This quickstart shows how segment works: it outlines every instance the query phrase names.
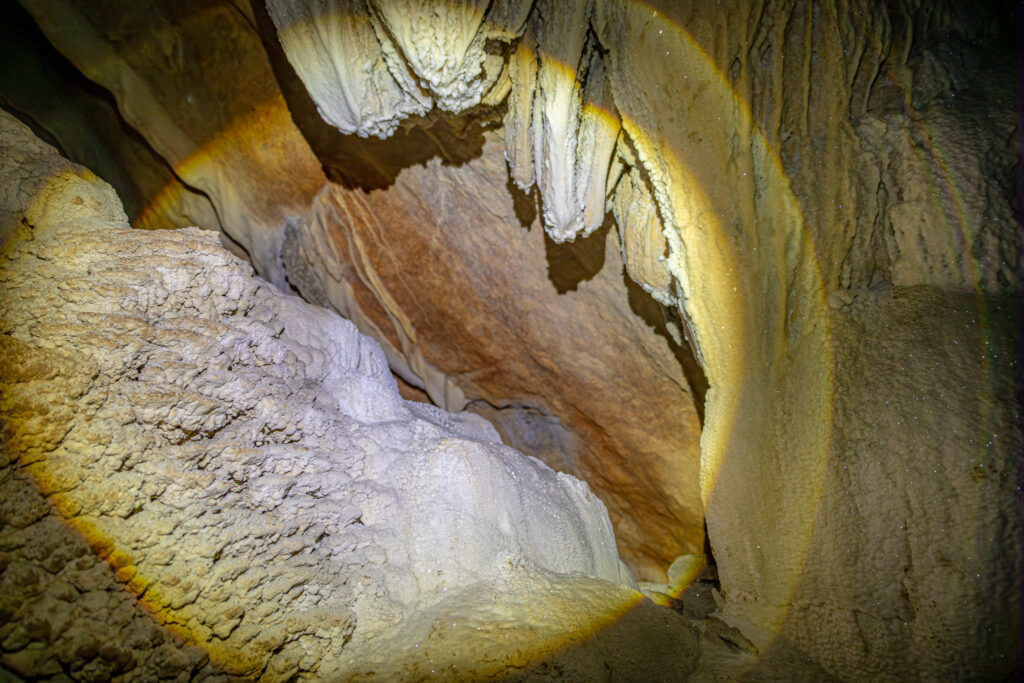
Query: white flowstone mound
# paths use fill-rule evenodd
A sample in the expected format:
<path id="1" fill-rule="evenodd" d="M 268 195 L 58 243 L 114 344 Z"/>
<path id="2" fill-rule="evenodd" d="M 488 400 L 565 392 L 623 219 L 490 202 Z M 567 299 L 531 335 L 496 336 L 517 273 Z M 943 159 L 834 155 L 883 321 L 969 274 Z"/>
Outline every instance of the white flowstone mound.
<path id="1" fill-rule="evenodd" d="M 524 572 L 552 577 L 568 575 L 636 586 L 619 560 L 607 512 L 585 484 L 502 445 L 492 427 L 476 416 L 452 414 L 401 399 L 379 346 L 337 315 L 290 297 L 253 276 L 251 268 L 220 246 L 216 233 L 193 229 L 149 232 L 129 229 L 111 188 L 63 159 L 14 120 L 0 113 L 0 184 L 6 189 L 0 234 L 7 237 L 0 262 L 0 336 L 5 372 L 0 374 L 0 397 L 9 455 L 90 541 L 154 613 L 241 673 L 310 671 L 341 652 L 472 585 L 522 585 Z"/>

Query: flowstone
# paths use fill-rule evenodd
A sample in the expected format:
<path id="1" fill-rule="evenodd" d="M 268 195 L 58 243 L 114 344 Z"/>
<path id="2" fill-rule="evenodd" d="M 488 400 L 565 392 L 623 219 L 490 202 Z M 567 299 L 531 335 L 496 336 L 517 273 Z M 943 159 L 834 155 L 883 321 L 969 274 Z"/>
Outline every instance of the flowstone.
<path id="1" fill-rule="evenodd" d="M 0 268 L 0 415 L 3 421 L 2 592 L 7 598 L 0 627 L 4 667 L 32 677 L 69 666 L 80 673 L 113 651 L 106 675 L 137 676 L 165 668 L 162 654 L 121 640 L 124 619 L 146 619 L 139 606 L 177 637 L 182 677 L 198 671 L 276 680 L 295 676 L 344 677 L 365 666 L 363 646 L 383 647 L 392 633 L 421 631 L 422 614 L 448 623 L 500 620 L 498 630 L 536 629 L 546 643 L 469 634 L 442 654 L 461 673 L 483 661 L 482 676 L 529 665 L 535 651 L 551 656 L 553 644 L 577 641 L 629 606 L 648 611 L 619 557 L 606 509 L 585 484 L 502 445 L 491 425 L 473 415 L 456 415 L 401 399 L 380 347 L 345 319 L 282 293 L 221 247 L 216 233 L 191 228 L 172 231 L 130 230 L 113 191 L 89 172 L 62 159 L 19 123 L 3 114 L 0 118 L 0 177 L 5 190 L 0 235 L 6 236 Z M 73 621 L 48 601 L 74 606 L 84 588 L 74 572 L 86 566 L 103 578 L 95 620 L 108 625 L 92 650 L 60 636 Z M 87 541 L 76 562 L 65 562 L 50 539 L 62 518 Z M 572 620 L 528 600 L 536 585 L 574 605 Z M 694 652 L 692 633 L 672 612 L 661 616 L 677 625 L 667 657 Z M 433 665 L 409 654 L 388 664 L 409 673 Z M 26 517 L 19 500 L 31 498 L 37 511 Z M 590 657 L 587 667 L 624 655 Z"/>

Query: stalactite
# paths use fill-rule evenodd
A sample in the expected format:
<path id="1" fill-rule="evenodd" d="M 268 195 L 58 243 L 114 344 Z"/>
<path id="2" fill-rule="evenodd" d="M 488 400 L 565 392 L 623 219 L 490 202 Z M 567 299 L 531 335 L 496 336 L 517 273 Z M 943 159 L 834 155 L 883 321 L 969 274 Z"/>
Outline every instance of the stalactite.
<path id="1" fill-rule="evenodd" d="M 608 177 L 612 157 L 621 128 L 621 123 L 614 105 L 602 58 L 597 48 L 590 51 L 590 63 L 586 73 L 586 82 L 583 93 L 583 105 L 578 134 L 576 168 L 576 203 L 582 214 L 582 235 L 587 236 L 600 226 L 604 220 L 607 196 Z"/>
<path id="2" fill-rule="evenodd" d="M 410 115 L 426 113 L 432 101 L 420 91 L 409 78 L 397 79 L 394 74 L 402 74 L 395 49 L 387 35 L 375 30 L 364 2 L 360 0 L 329 0 L 323 3 L 292 2 L 285 0 L 268 0 L 267 7 L 289 60 L 315 102 L 323 119 L 346 134 L 386 137 L 393 133 L 402 119 Z"/>
<path id="3" fill-rule="evenodd" d="M 545 228 L 554 241 L 563 242 L 574 238 L 582 229 L 582 218 L 577 206 L 575 185 L 579 122 L 582 114 L 581 85 L 577 77 L 584 54 L 589 8 L 589 0 L 574 0 L 569 4 L 547 0 L 538 1 L 537 37 L 539 64 L 533 109 L 532 130 L 535 179 L 541 195 Z"/>

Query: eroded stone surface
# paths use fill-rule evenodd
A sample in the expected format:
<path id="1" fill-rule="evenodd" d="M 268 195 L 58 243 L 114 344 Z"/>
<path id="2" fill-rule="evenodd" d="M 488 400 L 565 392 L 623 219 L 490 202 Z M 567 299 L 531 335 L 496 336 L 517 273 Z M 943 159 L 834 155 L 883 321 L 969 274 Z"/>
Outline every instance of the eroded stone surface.
<path id="1" fill-rule="evenodd" d="M 50 44 L 27 12 L 16 3 L 7 3 L 0 10 L 0 23 L 5 34 L 0 40 L 1 60 L 5 65 L 0 76 L 0 101 L 3 107 L 33 127 L 36 133 L 56 146 L 67 156 L 88 167 L 114 187 L 122 201 L 126 214 L 135 227 L 147 227 L 158 214 L 158 227 L 201 225 L 209 229 L 219 229 L 220 223 L 208 198 L 184 186 L 163 158 L 150 149 L 143 138 L 134 134 L 119 115 L 113 99 L 103 97 L 102 89 L 89 81 Z M 160 196 L 160 208 L 155 211 L 153 201 Z"/>
<path id="2" fill-rule="evenodd" d="M 1011 386 L 959 384 L 947 423 L 926 424 L 924 415 L 902 413 L 926 395 L 951 395 L 952 386 L 920 369 L 949 364 L 987 374 L 983 339 L 1004 339 L 1000 357 L 1013 356 L 1005 336 L 1015 325 L 1007 307 L 982 297 L 975 302 L 977 332 L 963 340 L 964 319 L 942 317 L 947 303 L 977 288 L 999 292 L 998 272 L 1019 267 L 998 249 L 1019 253 L 1018 237 L 1005 230 L 1006 220 L 982 220 L 1012 213 L 1011 193 L 997 190 L 999 172 L 982 179 L 975 158 L 1006 164 L 1004 155 L 964 153 L 1011 136 L 1000 81 L 988 95 L 967 86 L 955 94 L 965 102 L 938 101 L 904 39 L 888 33 L 889 21 L 910 21 L 917 11 L 949 29 L 943 9 L 892 5 L 886 15 L 819 15 L 809 3 L 789 7 L 736 3 L 716 9 L 663 2 L 655 13 L 629 3 L 601 2 L 597 14 L 616 104 L 666 226 L 668 267 L 707 371 L 711 386 L 702 445 L 702 481 L 709 531 L 725 594 L 724 613 L 769 652 L 762 661 L 769 671 L 787 658 L 772 660 L 772 636 L 797 643 L 828 672 L 848 678 L 919 675 L 947 678 L 1010 659 L 1006 641 L 1018 630 L 1001 600 L 972 599 L 969 617 L 960 596 L 965 589 L 934 555 L 901 562 L 883 538 L 901 538 L 898 547 L 915 547 L 934 532 L 923 519 L 943 519 L 952 537 L 998 537 L 989 566 L 1007 564 L 1019 552 L 1003 531 L 1020 508 L 997 484 L 965 496 L 963 461 L 984 441 L 1002 470 L 1016 471 Z M 901 285 L 930 284 L 965 292 L 896 290 L 894 298 L 915 299 L 914 315 L 883 305 L 860 335 L 886 337 L 886 351 L 849 360 L 863 340 L 833 322 L 823 303 L 829 294 L 841 301 L 858 295 L 836 287 L 888 281 Z M 861 365 L 872 384 L 900 405 L 891 418 L 901 427 L 885 435 L 891 420 L 872 417 L 876 404 L 859 404 L 865 377 L 854 379 L 836 366 Z M 958 411 L 978 398 L 993 408 L 1004 441 L 992 439 L 980 421 L 960 425 Z M 899 482 L 915 482 L 932 494 L 899 493 L 868 474 L 877 462 L 901 462 Z M 963 624 L 1001 623 L 983 650 L 965 645 L 951 656 Z M 972 349 L 951 354 L 911 341 L 926 337 L 919 324 Z M 851 557 L 839 549 L 866 527 L 880 530 Z M 976 495 L 1003 511 L 981 522 L 973 511 Z M 850 445 L 849 421 L 873 434 L 871 444 Z M 981 132 L 972 113 L 979 106 L 991 107 L 994 121 Z M 857 648 L 836 644 L 834 633 L 853 637 L 853 622 L 863 627 Z M 896 510 L 903 495 L 913 499 L 909 520 Z M 930 596 L 927 605 L 902 600 L 899 592 Z M 914 441 L 934 444 L 927 455 L 908 452 Z M 722 31 L 724 14 L 748 33 Z M 981 574 L 1010 588 L 1018 579 Z M 915 378 L 900 384 L 894 366 Z M 970 219 L 954 206 L 974 206 Z M 923 45 L 940 38 L 914 34 Z M 855 137 L 850 121 L 864 125 Z"/>
<path id="3" fill-rule="evenodd" d="M 293 254 L 299 245 L 287 243 L 283 227 L 311 209 L 304 202 L 323 175 L 283 105 L 255 31 L 238 10 L 214 4 L 205 9 L 158 0 L 107 19 L 109 8 L 95 7 L 94 31 L 60 32 L 61 25 L 75 26 L 83 20 L 76 3 L 37 3 L 30 8 L 51 39 L 89 76 L 112 90 L 125 116 L 184 179 L 207 192 L 219 217 L 202 228 L 220 227 L 250 253 L 258 273 L 279 285 L 295 287 L 313 301 L 334 305 L 393 350 L 388 360 L 414 384 L 427 385 L 438 404 L 461 410 L 468 395 L 498 425 L 510 444 L 537 454 L 550 464 L 589 478 L 602 493 L 616 490 L 613 512 L 631 566 L 657 580 L 677 555 L 702 549 L 704 531 L 695 476 L 700 425 L 686 379 L 676 364 L 673 350 L 688 353 L 673 340 L 662 338 L 637 317 L 612 256 L 595 285 L 583 304 L 556 293 L 591 275 L 569 249 L 544 261 L 545 243 L 538 230 L 528 251 L 521 220 L 505 187 L 505 168 L 490 145 L 484 175 L 468 169 L 449 178 L 470 191 L 446 193 L 443 205 L 432 202 L 433 186 L 422 173 L 404 177 L 405 197 L 418 196 L 426 211 L 414 214 L 381 197 L 369 201 L 392 206 L 386 224 L 373 223 L 374 235 L 360 237 L 376 250 L 364 259 L 347 255 L 337 262 L 378 261 L 391 251 L 410 256 L 419 248 L 423 219 L 438 227 L 451 222 L 445 240 L 468 259 L 491 260 L 490 272 L 503 262 L 529 262 L 511 285 L 526 293 L 523 300 L 486 287 L 507 277 L 468 275 L 478 306 L 459 308 L 444 261 L 455 258 L 433 251 L 435 261 L 416 276 L 430 282 L 399 306 L 388 297 L 399 271 L 389 268 L 370 289 L 357 289 L 358 302 L 342 298 L 336 288 L 322 299 L 302 272 L 282 269 L 280 251 Z M 484 151 L 484 137 L 477 127 L 452 119 L 384 141 L 353 139 L 337 142 L 323 160 L 332 176 L 354 188 L 383 189 L 394 183 L 402 168 L 437 158 L 454 165 L 469 164 Z M 567 207 L 586 206 L 586 231 L 604 219 L 605 176 L 589 162 L 609 156 L 617 128 L 609 123 L 607 83 L 596 77 L 584 89 L 585 141 L 563 166 L 589 181 L 565 184 Z M 528 2 L 491 3 L 473 42 L 513 41 L 525 22 Z M 474 379 L 458 356 L 483 333 L 507 366 L 489 368 L 485 380 Z M 149 227 L 176 224 L 182 198 L 171 189 L 160 194 L 139 224 Z M 412 319 L 421 339 L 407 349 L 394 335 L 390 316 Z M 325 18 L 359 9 L 339 6 L 323 15 L 328 37 L 354 28 Z M 600 361 L 573 358 L 584 336 L 598 341 Z M 652 426 L 642 405 L 645 395 L 662 402 L 665 419 Z M 486 326 L 469 318 L 489 309 L 488 296 L 504 301 Z M 644 354 L 618 366 L 611 358 L 627 356 L 626 339 L 635 339 Z M 324 254 L 308 259 L 332 261 L 345 244 L 317 243 Z M 533 367 L 532 354 L 553 359 L 559 370 Z M 178 46 L 188 55 L 164 66 L 161 49 L 177 55 Z M 472 232 L 493 230 L 483 251 Z M 314 31 L 320 18 L 309 17 L 294 24 Z M 567 320 L 587 331 L 579 335 L 564 335 Z M 604 68 L 593 48 L 588 54 L 594 73 Z M 505 63 L 500 51 L 485 58 L 483 70 L 493 69 L 492 58 Z M 559 33 L 553 18 L 548 31 L 556 48 Z M 354 96 L 355 90 L 334 89 L 332 97 Z M 541 315 L 532 314 L 535 297 L 542 298 Z M 446 322 L 426 311 L 443 308 Z M 661 314 L 655 307 L 653 324 L 661 329 Z M 602 238 L 593 238 L 599 253 L 606 251 Z M 342 47 L 359 57 L 351 40 Z M 542 389 L 558 396 L 542 401 Z M 199 107 L 211 114 L 206 118 L 195 116 Z M 345 229 L 372 229 L 356 223 Z"/>
<path id="4" fill-rule="evenodd" d="M 1001 678 L 1013 669 L 1020 623 L 1021 531 L 1020 484 L 1022 446 L 1018 400 L 1021 374 L 1019 296 L 997 296 L 931 286 L 877 287 L 833 297 L 830 308 L 835 338 L 837 383 L 845 389 L 836 398 L 836 432 L 816 512 L 816 532 L 809 545 L 801 582 L 793 596 L 784 637 L 806 651 L 818 652 L 821 665 L 844 681 L 869 676 L 884 681 L 927 674 L 938 679 Z M 813 634 L 824 627 L 833 637 L 829 644 L 816 643 Z M 858 651 L 874 653 L 868 662 L 858 657 Z"/>
<path id="5" fill-rule="evenodd" d="M 926 372 L 911 372 L 921 387 L 856 375 L 858 335 L 871 328 L 893 337 L 884 357 L 863 352 L 881 365 L 915 349 L 920 336 L 959 337 L 937 308 L 959 304 L 956 289 L 1019 292 L 1019 200 L 1005 182 L 1019 161 L 1010 50 L 985 47 L 997 32 L 991 12 L 939 2 L 847 3 L 836 9 L 812 3 L 637 3 L 597 0 L 590 15 L 610 90 L 625 133 L 613 163 L 606 195 L 614 197 L 628 271 L 663 302 L 676 305 L 710 377 L 701 487 L 725 596 L 723 616 L 765 648 L 775 630 L 783 632 L 762 660 L 775 667 L 810 658 L 818 662 L 815 675 L 951 677 L 999 648 L 1006 631 L 976 649 L 955 622 L 992 623 L 997 597 L 967 617 L 959 600 L 978 600 L 988 584 L 952 585 L 970 562 L 920 552 L 923 545 L 939 544 L 928 521 L 887 527 L 891 514 L 950 521 L 960 539 L 973 522 L 956 511 L 973 509 L 957 456 L 988 440 L 984 421 L 971 421 L 967 444 L 955 433 L 935 443 L 932 491 L 958 491 L 952 517 L 939 495 L 880 500 L 898 494 L 870 463 L 909 457 L 902 435 L 871 433 L 872 411 L 849 396 L 858 381 L 873 383 L 909 406 L 917 391 L 936 391 Z M 438 402 L 459 406 L 467 397 L 416 345 L 426 334 L 399 300 L 403 271 L 382 278 L 372 253 L 322 239 L 324 281 L 353 282 L 335 250 L 344 251 L 365 289 L 336 287 L 330 297 L 341 307 L 361 297 L 366 319 L 380 320 L 400 371 L 411 366 Z M 505 117 L 514 182 L 524 186 L 537 179 L 532 165 L 552 162 L 534 147 L 538 31 L 535 13 L 496 92 L 511 92 Z M 865 288 L 891 282 L 915 303 L 920 329 L 901 307 L 882 302 L 863 327 L 827 310 L 874 297 Z M 1005 405 L 1012 387 L 969 385 L 949 405 Z M 980 353 L 936 351 L 925 344 L 919 361 L 928 364 L 934 355 L 983 376 Z M 394 200 L 398 215 L 421 203 L 452 211 L 459 204 L 435 199 L 452 195 L 414 193 Z M 361 56 L 404 78 L 400 50 L 384 41 L 380 52 Z M 1004 309 L 985 299 L 981 337 L 1010 324 Z M 548 85 L 551 100 L 572 104 L 579 72 Z M 995 441 L 988 465 L 1005 473 L 1016 454 L 1009 441 Z M 863 528 L 883 529 L 902 542 L 879 548 L 856 534 Z M 387 170 L 373 188 L 387 187 L 397 175 L 389 160 L 376 166 L 370 154 L 368 172 Z M 961 426 L 955 417 L 934 422 L 921 443 Z M 982 500 L 1003 501 L 1001 484 L 981 481 Z M 1005 538 L 1001 519 L 986 517 L 984 537 Z M 852 528 L 857 558 L 833 545 Z M 515 424 L 549 426 L 546 414 L 537 412 Z M 485 58 L 486 79 L 494 73 L 501 49 Z M 910 636 L 900 631 L 909 609 L 917 615 Z M 1001 591 L 1019 584 L 1019 575 L 999 577 Z M 562 48 L 574 45 L 583 27 L 575 23 Z M 375 35 L 382 35 L 380 16 L 370 15 Z M 923 295 L 907 286 L 939 286 Z M 579 54 L 566 49 L 567 71 Z M 366 205 L 382 208 L 389 202 L 372 198 Z M 909 426 L 913 413 L 895 415 Z M 317 281 L 295 270 L 295 280 Z M 899 569 L 910 556 L 913 571 Z M 836 471 L 839 462 L 856 474 Z"/>
<path id="6" fill-rule="evenodd" d="M 1007 623 L 981 656 L 997 658 L 1014 629 L 996 599 L 963 617 L 952 574 L 934 566 L 899 577 L 897 555 L 860 548 L 864 566 L 847 557 L 827 540 L 864 526 L 863 509 L 883 528 L 897 493 L 864 474 L 849 488 L 857 513 L 837 503 L 832 469 L 850 453 L 848 424 L 871 415 L 867 404 L 842 413 L 857 383 L 843 374 L 858 344 L 828 312 L 826 299 L 856 296 L 856 288 L 878 282 L 996 291 L 1019 280 L 1019 235 L 1011 231 L 1012 193 L 997 179 L 1014 165 L 1013 155 L 993 152 L 1015 136 L 1004 80 L 989 91 L 968 86 L 973 67 L 963 43 L 993 35 L 983 24 L 965 24 L 948 37 L 957 17 L 948 7 L 897 3 L 876 12 L 855 4 L 824 14 L 812 4 L 645 5 L 610 0 L 555 10 L 539 2 L 511 63 L 507 153 L 517 185 L 539 184 L 547 229 L 557 241 L 573 234 L 576 170 L 567 163 L 578 143 L 583 26 L 590 20 L 627 140 L 614 164 L 626 168 L 614 197 L 630 273 L 661 301 L 677 305 L 710 379 L 702 457 L 702 493 L 725 594 L 724 615 L 766 648 L 775 633 L 811 653 L 825 670 L 855 677 L 874 672 L 898 678 L 913 670 L 943 678 L 975 667 L 967 651 L 948 657 L 962 623 Z M 949 469 L 987 429 L 973 421 L 938 444 L 927 486 L 943 487 Z M 896 590 L 933 595 L 927 614 L 899 648 L 889 649 L 886 636 L 908 619 Z M 894 327 L 886 359 L 909 354 L 918 331 L 897 308 L 885 307 L 873 325 Z M 863 650 L 832 646 L 830 636 L 867 613 L 879 623 L 862 624 Z M 1011 325 L 1004 309 L 985 299 L 981 306 L 983 336 L 1001 336 Z M 884 443 L 901 452 L 902 437 L 892 434 L 858 450 L 850 469 L 870 471 L 869 459 L 883 457 Z M 987 404 L 1006 403 L 1014 388 L 960 386 L 956 403 L 968 405 L 979 392 Z M 940 328 L 942 299 L 957 295 L 939 290 L 921 296 L 918 317 Z M 908 521 L 891 532 L 910 548 L 931 534 L 929 527 Z M 1008 469 L 1015 441 L 992 441 L 997 468 Z M 970 512 L 945 518 L 956 536 L 974 534 Z M 992 123 L 979 128 L 974 102 L 982 99 L 998 110 Z M 995 484 L 981 496 L 998 509 L 1016 506 Z M 957 56 L 947 72 L 935 46 L 942 34 Z M 983 522 L 986 533 L 1000 539 L 1008 522 L 998 515 Z M 927 31 L 897 35 L 892 26 L 932 22 Z M 926 442 L 950 423 L 917 428 Z M 915 397 L 905 388 L 887 388 L 905 406 Z M 1009 407 L 993 433 L 1012 431 Z M 974 509 L 947 489 L 958 511 Z M 857 572 L 826 569 L 830 564 L 861 567 Z M 938 495 L 925 495 L 916 505 L 938 504 Z M 949 362 L 978 368 L 974 356 Z M 926 348 L 912 362 L 933 363 Z M 920 393 L 935 389 L 921 376 Z M 1004 589 L 1017 579 L 997 576 Z"/>
<path id="7" fill-rule="evenodd" d="M 387 68 L 386 53 L 390 53 L 393 60 L 400 60 L 385 30 L 376 33 L 365 2 L 345 0 L 321 5 L 270 1 L 268 8 L 273 18 L 283 45 L 292 57 L 292 64 L 313 96 L 324 119 L 343 132 L 384 137 L 393 133 L 399 122 L 408 115 L 425 113 L 432 104 L 429 94 L 420 89 L 407 73 Z"/>
<path id="8" fill-rule="evenodd" d="M 59 513 L 157 620 L 230 673 L 279 681 L 298 674 L 336 679 L 363 667 L 362 649 L 394 627 L 413 628 L 417 613 L 452 621 L 506 619 L 536 628 L 565 646 L 639 598 L 618 558 L 606 510 L 583 483 L 501 445 L 489 424 L 472 415 L 457 416 L 400 399 L 379 346 L 333 313 L 306 304 L 251 276 L 250 267 L 221 248 L 214 233 L 195 230 L 131 231 L 110 188 L 62 159 L 5 115 L 2 140 L 12 151 L 0 171 L 7 191 L 1 328 L 4 487 L 14 505 L 5 509 L 5 583 L 26 587 L 23 607 L 5 607 L 5 667 L 42 672 L 76 648 L 75 670 L 107 666 L 112 673 L 159 671 L 160 655 L 134 657 L 117 639 L 98 653 L 59 638 L 38 650 L 53 620 L 74 617 L 58 610 L 35 627 L 28 612 L 44 610 L 49 590 L 67 590 L 73 574 L 37 577 L 38 563 L 58 560 L 25 536 L 27 528 L 44 535 Z M 485 661 L 494 675 L 551 652 L 483 636 L 463 643 L 459 662 Z M 99 619 L 139 619 L 137 610 L 98 563 Z M 523 609 L 539 588 L 575 596 L 574 634 L 541 602 L 533 612 Z M 693 638 L 678 617 L 665 616 L 678 629 L 669 642 L 693 659 Z M 168 646 L 184 676 L 205 665 L 194 651 Z M 422 667 L 409 652 L 393 666 Z M 508 594 L 508 601 L 494 604 L 483 595 Z M 474 603 L 488 608 L 474 617 Z"/>
<path id="9" fill-rule="evenodd" d="M 248 3 L 186 2 L 172 0 L 132 3 L 80 3 L 49 0 L 23 3 L 48 38 L 86 77 L 109 90 L 116 100 L 121 115 L 167 163 L 183 183 L 204 193 L 212 204 L 221 229 L 246 251 L 263 277 L 285 287 L 278 253 L 287 217 L 301 213 L 324 182 L 323 174 L 304 139 L 294 127 L 256 32 Z M 170 186 L 150 199 L 143 222 L 146 227 L 170 226 L 187 198 Z"/>
<path id="10" fill-rule="evenodd" d="M 586 245 L 558 247 L 545 238 L 537 219 L 523 227 L 508 189 L 501 139 L 488 132 L 481 157 L 456 168 L 436 161 L 403 172 L 389 191 L 368 193 L 333 186 L 323 193 L 295 231 L 301 260 L 288 261 L 289 272 L 310 274 L 299 288 L 308 296 L 321 296 L 384 341 L 394 368 L 450 410 L 480 410 L 510 440 L 556 467 L 586 479 L 609 507 L 624 558 L 643 578 L 660 579 L 675 556 L 702 551 L 703 533 L 697 486 L 699 420 L 687 380 L 673 351 L 674 341 L 653 331 L 650 313 L 641 291 L 631 291 L 618 264 L 619 249 L 614 232 L 597 232 Z M 654 401 L 660 406 L 655 420 L 648 408 Z"/>

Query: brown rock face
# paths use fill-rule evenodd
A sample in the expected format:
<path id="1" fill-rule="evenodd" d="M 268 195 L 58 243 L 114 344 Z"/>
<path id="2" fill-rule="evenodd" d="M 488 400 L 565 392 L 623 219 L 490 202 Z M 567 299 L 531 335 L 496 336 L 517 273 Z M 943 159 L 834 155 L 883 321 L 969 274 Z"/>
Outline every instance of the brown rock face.
<path id="1" fill-rule="evenodd" d="M 171 167 L 179 183 L 208 197 L 220 225 L 200 226 L 220 229 L 246 250 L 263 277 L 281 285 L 283 277 L 277 256 L 286 217 L 301 213 L 325 180 L 303 137 L 296 131 L 260 44 L 247 3 L 157 1 L 137 3 L 34 2 L 24 4 L 48 38 L 87 78 L 108 89 L 115 97 L 122 116 Z M 135 223 L 147 227 L 162 227 L 184 213 L 196 218 L 202 216 L 182 210 L 182 185 L 173 183 L 151 198 Z"/>
<path id="2" fill-rule="evenodd" d="M 334 184 L 323 191 L 296 230 L 302 261 L 285 261 L 290 274 L 306 270 L 312 279 L 296 278 L 305 294 L 323 297 L 385 339 L 408 381 L 422 386 L 434 401 L 451 410 L 469 409 L 493 421 L 507 442 L 589 482 L 609 508 L 624 558 L 643 578 L 660 579 L 675 556 L 702 551 L 703 534 L 698 485 L 700 420 L 679 357 L 688 353 L 667 334 L 659 305 L 623 275 L 616 232 L 605 229 L 576 244 L 555 245 L 543 232 L 532 210 L 520 215 L 509 184 L 500 137 L 490 132 L 483 134 L 480 156 L 456 167 L 435 161 L 403 171 L 388 191 L 349 190 Z"/>

